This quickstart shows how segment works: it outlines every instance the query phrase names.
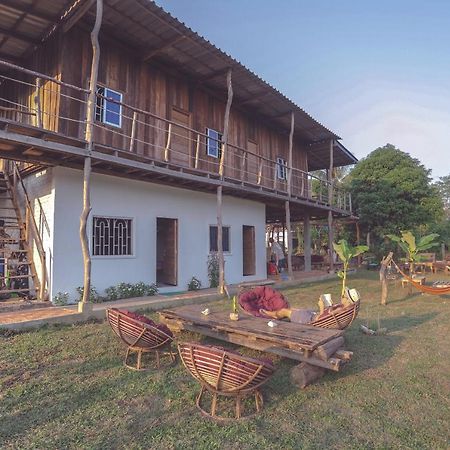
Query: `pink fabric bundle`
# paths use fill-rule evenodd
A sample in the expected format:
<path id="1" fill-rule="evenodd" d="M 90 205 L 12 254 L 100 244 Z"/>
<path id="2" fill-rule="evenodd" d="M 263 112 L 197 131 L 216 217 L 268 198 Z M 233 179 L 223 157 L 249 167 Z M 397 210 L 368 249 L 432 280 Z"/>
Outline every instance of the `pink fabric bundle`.
<path id="1" fill-rule="evenodd" d="M 133 312 L 126 310 L 117 309 L 118 311 L 126 316 L 141 322 L 149 325 L 156 328 L 169 336 L 173 337 L 173 334 L 169 328 L 164 324 L 160 324 L 156 323 L 151 319 L 143 315 Z M 117 308 L 112 308 L 115 309 Z"/>
<path id="2" fill-rule="evenodd" d="M 288 302 L 282 294 L 267 286 L 261 286 L 253 289 L 253 290 L 246 292 L 239 296 L 239 303 L 243 310 L 257 317 L 262 317 L 266 318 L 267 316 L 261 313 L 260 310 L 264 309 L 268 311 L 276 311 L 285 308 L 289 308 Z"/>

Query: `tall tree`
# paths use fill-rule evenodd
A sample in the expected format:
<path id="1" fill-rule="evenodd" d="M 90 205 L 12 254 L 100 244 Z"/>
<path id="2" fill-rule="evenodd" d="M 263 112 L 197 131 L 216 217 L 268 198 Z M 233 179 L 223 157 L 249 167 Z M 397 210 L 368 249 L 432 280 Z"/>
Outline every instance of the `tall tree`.
<path id="1" fill-rule="evenodd" d="M 440 177 L 438 182 L 434 183 L 441 197 L 444 204 L 444 207 L 447 219 L 450 219 L 450 173 L 449 175 L 442 177 Z"/>
<path id="2" fill-rule="evenodd" d="M 360 219 L 360 228 L 366 232 L 372 232 L 380 238 L 389 233 L 397 233 L 406 229 L 412 229 L 438 221 L 443 216 L 443 208 L 442 201 L 435 186 L 431 183 L 430 172 L 416 159 L 398 149 L 394 145 L 388 144 L 383 147 L 378 148 L 357 164 L 349 176 L 349 184 L 356 213 Z"/>

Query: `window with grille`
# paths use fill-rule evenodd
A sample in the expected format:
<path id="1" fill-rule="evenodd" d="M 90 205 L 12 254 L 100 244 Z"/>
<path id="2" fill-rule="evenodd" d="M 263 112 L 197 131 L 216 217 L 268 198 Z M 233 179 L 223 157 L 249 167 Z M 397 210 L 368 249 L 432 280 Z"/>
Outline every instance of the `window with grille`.
<path id="1" fill-rule="evenodd" d="M 212 225 L 209 227 L 210 247 L 210 252 L 217 252 L 218 250 L 217 237 L 218 239 L 218 227 Z M 222 244 L 223 252 L 230 252 L 230 226 L 222 226 Z"/>
<path id="2" fill-rule="evenodd" d="M 280 157 L 278 157 L 277 160 L 277 178 L 281 180 L 287 180 L 287 165 L 286 160 Z"/>
<path id="3" fill-rule="evenodd" d="M 133 254 L 132 245 L 132 219 L 107 217 L 93 217 L 93 238 L 92 247 L 94 256 L 118 256 L 131 255 Z"/>
<path id="4" fill-rule="evenodd" d="M 206 145 L 207 155 L 216 158 L 220 158 L 221 154 L 222 134 L 215 130 L 207 128 L 206 130 L 207 138 Z"/>
<path id="5" fill-rule="evenodd" d="M 108 88 L 101 86 L 97 88 L 97 92 L 101 97 L 98 96 L 96 100 L 96 120 L 100 122 L 120 128 L 122 125 L 122 105 L 115 102 L 122 103 L 123 95 L 118 92 Z"/>

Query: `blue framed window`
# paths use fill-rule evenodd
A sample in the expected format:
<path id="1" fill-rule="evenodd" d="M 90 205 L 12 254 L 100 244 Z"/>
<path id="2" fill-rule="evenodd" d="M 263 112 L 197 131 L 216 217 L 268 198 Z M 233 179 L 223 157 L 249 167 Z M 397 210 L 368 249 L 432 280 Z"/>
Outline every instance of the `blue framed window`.
<path id="1" fill-rule="evenodd" d="M 222 134 L 217 131 L 213 129 L 207 128 L 206 130 L 207 138 L 206 145 L 207 155 L 216 158 L 220 158 L 221 154 Z"/>
<path id="2" fill-rule="evenodd" d="M 109 125 L 120 128 L 122 127 L 122 105 L 114 102 L 122 103 L 123 94 L 105 87 L 97 87 L 97 93 L 103 97 L 97 97 L 96 110 L 96 120 Z"/>
<path id="3" fill-rule="evenodd" d="M 286 160 L 280 157 L 278 157 L 277 160 L 277 178 L 281 180 L 287 180 L 287 165 Z"/>

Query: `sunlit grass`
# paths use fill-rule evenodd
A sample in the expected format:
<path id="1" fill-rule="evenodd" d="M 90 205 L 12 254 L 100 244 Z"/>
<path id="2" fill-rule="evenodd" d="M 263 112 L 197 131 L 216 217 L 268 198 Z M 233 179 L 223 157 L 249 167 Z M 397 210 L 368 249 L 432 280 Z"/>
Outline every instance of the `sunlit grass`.
<path id="1" fill-rule="evenodd" d="M 93 323 L 68 327 L 53 327 L 0 338 L 0 448 L 131 448 L 278 449 L 301 448 L 393 448 L 444 449 L 449 447 L 450 398 L 450 296 L 408 295 L 408 290 L 400 288 L 400 283 L 389 285 L 390 301 L 387 307 L 379 306 L 380 294 L 377 273 L 362 272 L 350 278 L 350 285 L 362 293 L 362 306 L 359 317 L 346 334 L 346 348 L 354 352 L 353 361 L 340 373 L 330 373 L 306 390 L 298 390 L 289 383 L 289 370 L 297 363 L 275 357 L 277 372 L 264 389 L 265 410 L 254 419 L 221 426 L 203 418 L 194 405 L 198 386 L 180 364 L 164 371 L 140 373 L 123 368 L 124 348 L 106 323 Z M 318 294 L 329 292 L 336 298 L 340 291 L 339 281 L 333 280 L 327 282 L 306 284 L 284 292 L 293 306 L 315 307 Z M 375 337 L 363 335 L 358 329 L 361 322 L 377 329 L 379 317 L 382 326 L 388 329 L 388 335 Z M 203 340 L 200 336 L 184 333 L 180 339 Z M 241 349 L 245 354 L 258 355 L 256 351 Z"/>

